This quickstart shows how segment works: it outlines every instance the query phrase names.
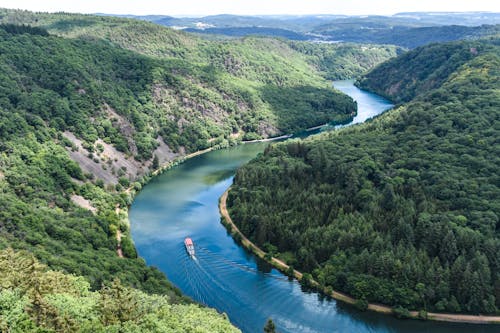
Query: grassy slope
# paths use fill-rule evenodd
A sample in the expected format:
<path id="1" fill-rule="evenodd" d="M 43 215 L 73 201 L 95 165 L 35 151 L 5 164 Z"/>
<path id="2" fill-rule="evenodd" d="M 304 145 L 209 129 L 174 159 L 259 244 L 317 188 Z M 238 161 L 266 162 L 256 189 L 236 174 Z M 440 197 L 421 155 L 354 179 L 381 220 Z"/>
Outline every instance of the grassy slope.
<path id="1" fill-rule="evenodd" d="M 265 154 L 239 170 L 229 200 L 231 215 L 245 235 L 271 252 L 280 252 L 282 257 L 293 265 L 311 273 L 320 283 L 348 293 L 359 299 L 415 309 L 477 313 L 496 313 L 500 305 L 499 225 L 498 148 L 497 142 L 500 101 L 498 46 L 494 42 L 464 42 L 428 46 L 411 52 L 374 69 L 362 82 L 363 87 L 379 92 L 400 82 L 401 89 L 393 92 L 393 98 L 411 101 L 369 123 L 304 141 L 279 144 L 267 150 Z M 418 87 L 408 97 L 404 87 Z"/>

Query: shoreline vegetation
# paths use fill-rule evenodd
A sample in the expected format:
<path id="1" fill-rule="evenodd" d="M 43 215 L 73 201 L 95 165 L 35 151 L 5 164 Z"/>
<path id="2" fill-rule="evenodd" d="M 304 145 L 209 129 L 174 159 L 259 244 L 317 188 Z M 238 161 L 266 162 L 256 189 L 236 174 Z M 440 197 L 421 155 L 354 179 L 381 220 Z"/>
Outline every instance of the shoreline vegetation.
<path id="1" fill-rule="evenodd" d="M 239 229 L 233 221 L 227 209 L 227 199 L 231 186 L 222 195 L 219 202 L 219 209 L 221 216 L 221 221 L 233 238 L 248 250 L 286 275 L 297 279 L 301 284 L 305 284 L 326 295 L 338 300 L 358 307 L 358 300 L 344 293 L 333 290 L 323 287 L 316 281 L 302 273 L 292 268 L 280 259 L 271 256 L 256 245 L 245 236 Z M 500 324 L 500 316 L 487 316 L 479 315 L 457 314 L 440 313 L 417 311 L 410 311 L 403 317 L 406 318 L 450 322 L 478 324 Z M 393 307 L 372 303 L 368 303 L 366 309 L 377 313 L 397 315 Z M 305 277 L 309 281 L 302 281 Z M 293 269 L 293 277 L 292 274 L 291 269 Z"/>

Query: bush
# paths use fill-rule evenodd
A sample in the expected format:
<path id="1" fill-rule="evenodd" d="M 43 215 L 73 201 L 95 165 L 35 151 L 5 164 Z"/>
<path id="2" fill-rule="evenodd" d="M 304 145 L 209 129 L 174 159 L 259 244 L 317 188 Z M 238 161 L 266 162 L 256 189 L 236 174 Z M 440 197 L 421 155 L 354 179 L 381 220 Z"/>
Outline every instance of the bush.
<path id="1" fill-rule="evenodd" d="M 358 310 L 362 311 L 366 311 L 368 308 L 368 302 L 366 300 L 362 299 L 358 299 L 354 304 L 354 305 Z"/>
<path id="2" fill-rule="evenodd" d="M 418 313 L 418 318 L 422 320 L 427 320 L 428 318 L 428 316 L 427 311 L 423 310 L 420 310 Z"/>
<path id="3" fill-rule="evenodd" d="M 406 319 L 411 318 L 411 314 L 410 314 L 409 310 L 401 306 L 397 306 L 393 308 L 393 313 L 396 318 L 401 319 Z"/>

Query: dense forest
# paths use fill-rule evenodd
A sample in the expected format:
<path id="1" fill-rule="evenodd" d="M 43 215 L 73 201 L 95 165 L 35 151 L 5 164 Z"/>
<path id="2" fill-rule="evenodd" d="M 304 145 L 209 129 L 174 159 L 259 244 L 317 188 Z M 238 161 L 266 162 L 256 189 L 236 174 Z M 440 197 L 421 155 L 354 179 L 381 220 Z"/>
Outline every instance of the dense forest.
<path id="1" fill-rule="evenodd" d="M 202 34 L 207 34 L 222 35 L 234 37 L 255 36 L 260 36 L 280 38 L 285 38 L 291 40 L 308 40 L 307 36 L 290 30 L 278 28 L 262 27 L 223 27 L 219 28 L 208 28 L 204 29 L 188 28 L 183 31 Z"/>
<path id="2" fill-rule="evenodd" d="M 499 179 L 500 55 L 498 40 L 438 44 L 422 47 L 382 64 L 361 80 L 361 86 L 406 103 L 365 124 L 325 134 L 302 141 L 291 141 L 269 146 L 266 151 L 237 172 L 228 200 L 232 217 L 242 232 L 258 245 L 297 268 L 311 274 L 321 285 L 348 293 L 359 300 L 360 306 L 373 302 L 396 306 L 400 313 L 408 309 L 444 312 L 498 313 L 500 306 L 500 188 Z"/>
<path id="3" fill-rule="evenodd" d="M 151 332 L 240 332 L 232 326 L 224 315 L 218 314 L 215 310 L 204 308 L 194 304 L 180 304 L 172 301 L 168 296 L 147 294 L 136 289 L 127 288 L 116 279 L 94 291 L 84 278 L 66 274 L 48 269 L 28 253 L 14 251 L 10 248 L 0 251 L 0 315 L 0 332 L 59 332 L 63 333 L 74 332 L 120 332 L 124 333 Z"/>
<path id="4" fill-rule="evenodd" d="M 432 44 L 404 54 L 390 62 L 382 63 L 358 80 L 357 85 L 363 89 L 367 89 L 394 101 L 398 103 L 410 101 L 418 95 L 426 93 L 441 86 L 451 75 L 466 63 L 476 57 L 479 51 L 482 47 L 481 44 L 468 43 L 470 44 L 456 43 L 443 48 L 441 44 Z M 468 51 L 463 49 L 469 47 Z"/>
<path id="5" fill-rule="evenodd" d="M 261 138 L 291 132 L 331 121 L 344 121 L 352 116 L 354 105 L 350 99 L 334 91 L 303 59 L 301 55 L 278 41 L 248 39 L 234 43 L 208 44 L 199 59 L 185 60 L 182 54 L 190 51 L 184 48 L 170 52 L 179 52 L 178 56 L 151 57 L 124 50 L 103 41 L 91 41 L 30 34 L 10 33 L 4 29 L 2 55 L 6 69 L 3 74 L 6 89 L 19 91 L 6 91 L 10 105 L 4 106 L 16 108 L 21 100 L 20 85 L 11 82 L 25 76 L 31 79 L 30 88 L 39 95 L 36 99 L 53 103 L 59 99 L 68 99 L 67 111 L 60 104 L 54 112 L 38 110 L 42 119 L 49 119 L 62 131 L 69 130 L 90 144 L 99 138 L 106 138 L 120 151 L 133 154 L 138 160 L 147 160 L 151 158 L 159 137 L 175 151 L 191 152 L 228 141 L 232 138 Z M 124 133 L 108 120 L 111 111 L 130 123 L 131 133 Z M 136 147 L 132 147 L 128 140 L 133 140 Z M 65 118 L 80 117 L 78 121 Z M 158 27 L 170 33 L 166 28 Z"/>

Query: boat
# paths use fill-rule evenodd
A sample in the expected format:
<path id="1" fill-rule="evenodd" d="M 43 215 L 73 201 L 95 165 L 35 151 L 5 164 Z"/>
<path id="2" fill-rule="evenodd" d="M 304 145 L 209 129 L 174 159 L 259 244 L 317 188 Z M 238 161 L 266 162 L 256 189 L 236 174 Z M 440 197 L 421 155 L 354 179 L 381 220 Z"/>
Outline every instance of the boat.
<path id="1" fill-rule="evenodd" d="M 184 244 L 186 248 L 186 250 L 190 256 L 194 258 L 195 254 L 194 244 L 191 238 L 187 237 L 184 241 Z"/>

